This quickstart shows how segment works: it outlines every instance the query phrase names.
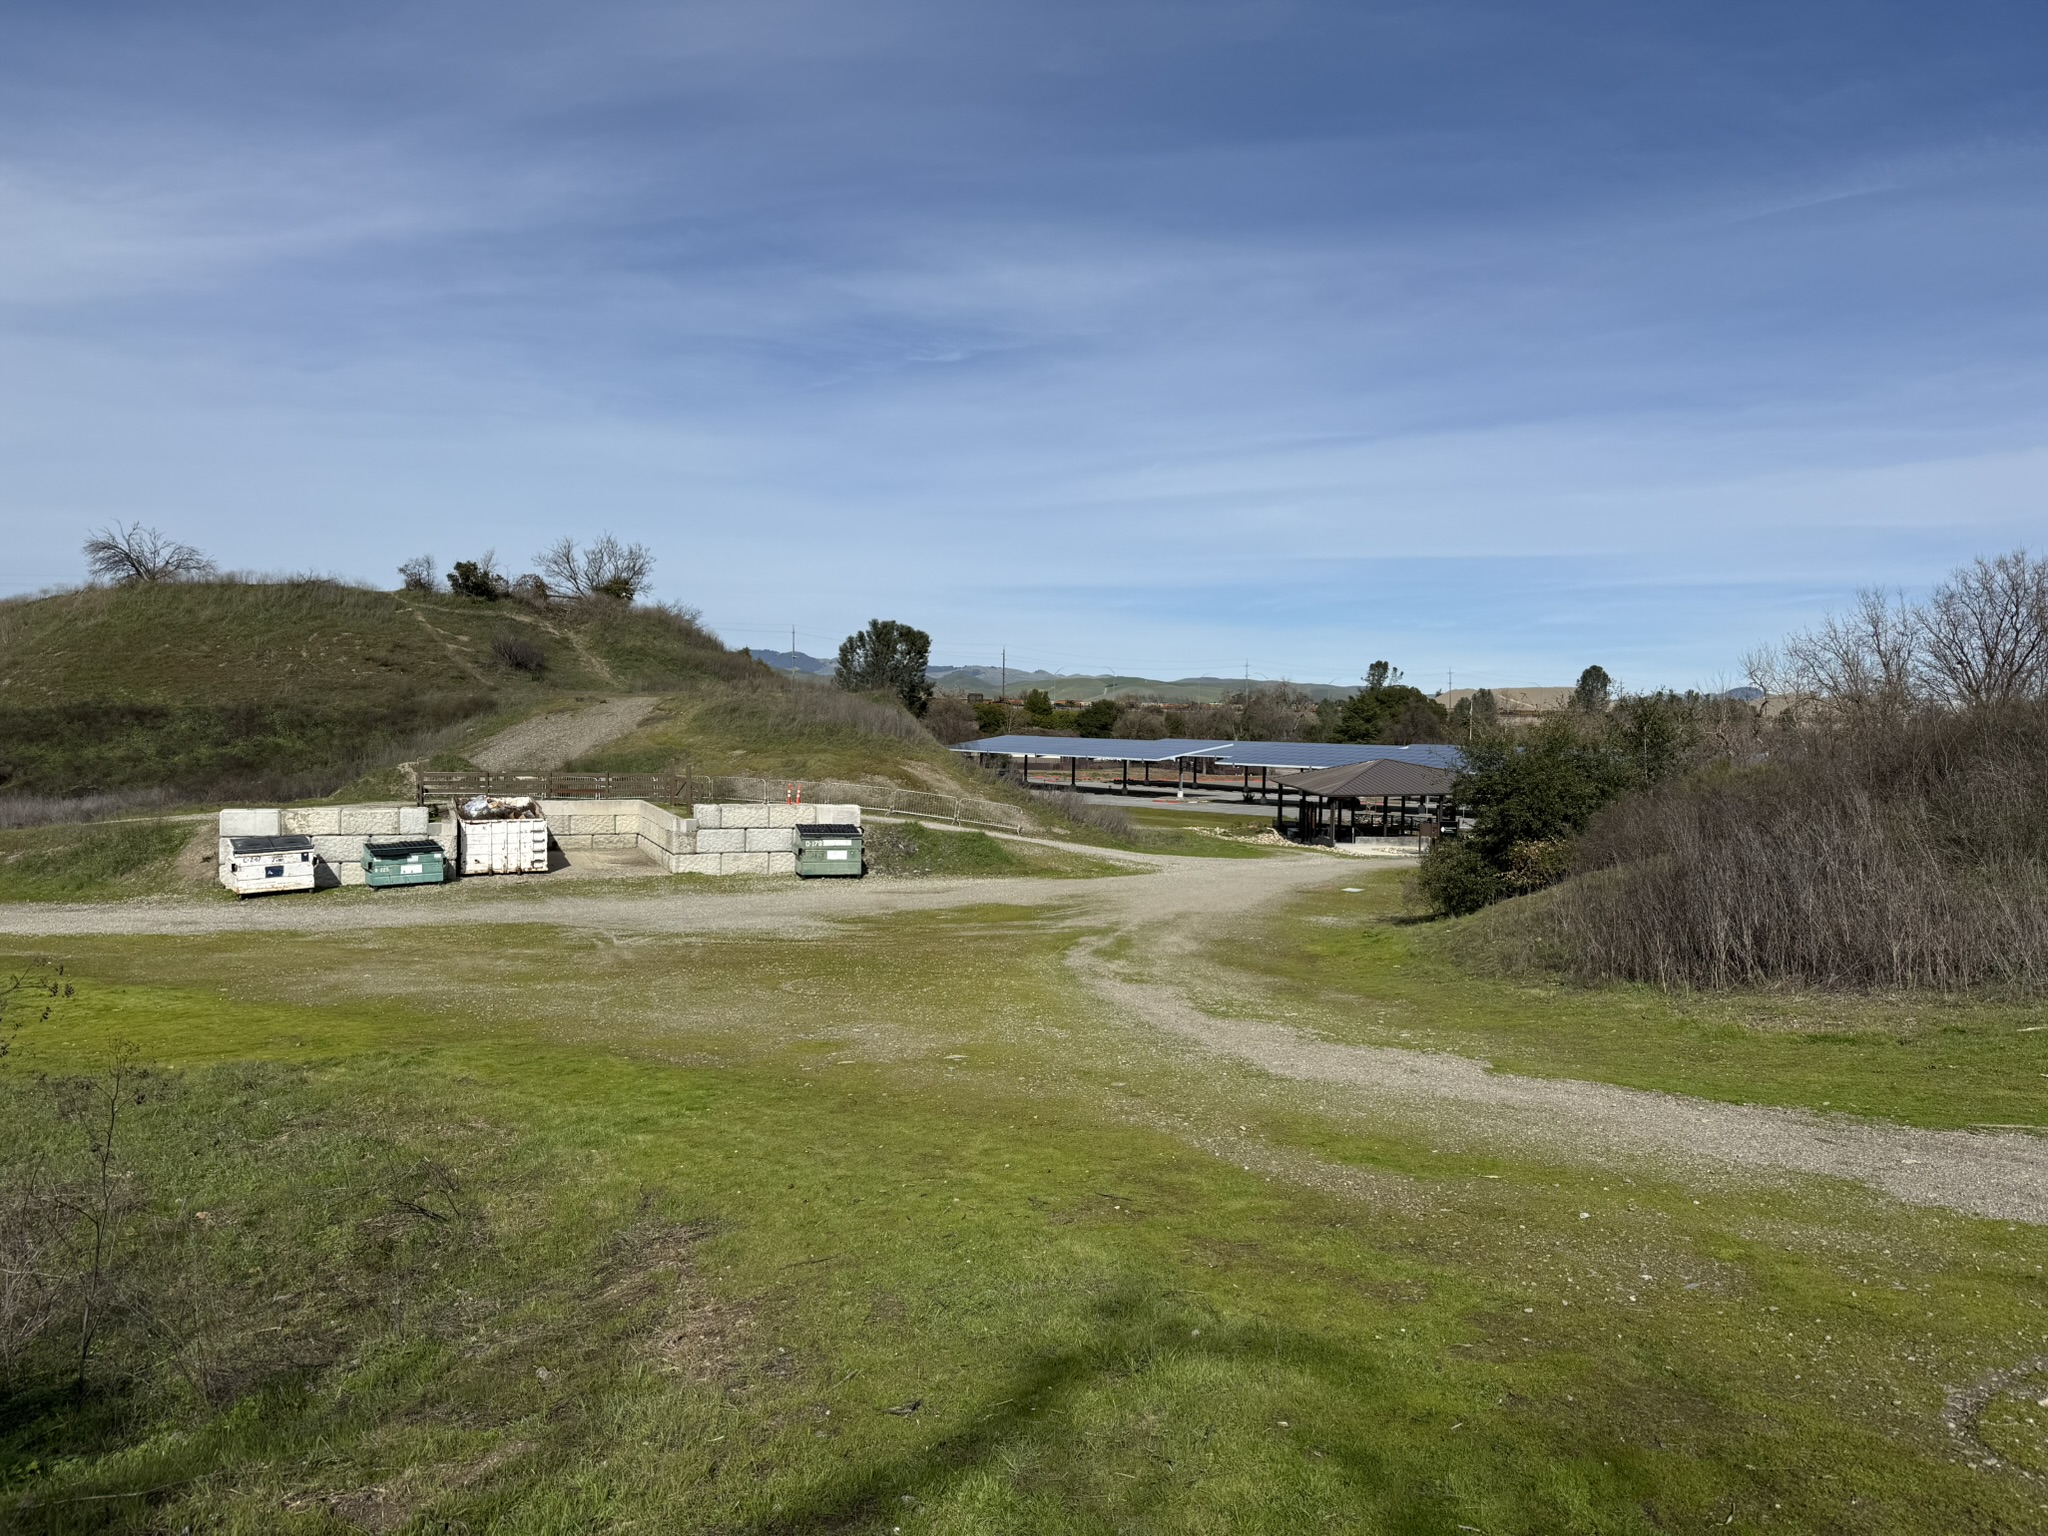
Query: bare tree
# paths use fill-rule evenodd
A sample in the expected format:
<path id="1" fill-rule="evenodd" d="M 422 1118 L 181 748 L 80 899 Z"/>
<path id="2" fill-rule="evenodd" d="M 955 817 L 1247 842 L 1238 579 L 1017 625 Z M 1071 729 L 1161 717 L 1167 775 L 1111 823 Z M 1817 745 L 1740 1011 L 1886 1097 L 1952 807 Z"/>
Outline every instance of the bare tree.
<path id="1" fill-rule="evenodd" d="M 405 561 L 398 568 L 402 583 L 402 591 L 429 593 L 436 590 L 435 571 L 435 561 L 429 553 Z"/>
<path id="2" fill-rule="evenodd" d="M 630 603 L 647 585 L 655 557 L 641 544 L 624 544 L 608 531 L 580 552 L 574 539 L 566 537 L 535 556 L 535 563 L 552 588 L 579 599 L 605 596 Z"/>
<path id="3" fill-rule="evenodd" d="M 1787 638 L 1781 652 L 1759 651 L 1747 659 L 1752 681 L 1769 692 L 1803 694 L 1823 698 L 1853 710 L 1890 715 L 1905 709 L 1914 699 L 1920 670 L 1921 615 L 1898 594 L 1864 588 L 1848 615 L 1829 615 L 1818 628 Z"/>
<path id="4" fill-rule="evenodd" d="M 1981 556 L 1937 587 L 1921 614 L 1922 647 L 1920 670 L 1927 692 L 1950 703 L 1969 706 L 2000 705 L 2048 694 L 2048 560 L 2030 558 L 2022 548 L 1988 561 Z"/>
<path id="5" fill-rule="evenodd" d="M 95 578 L 122 584 L 148 583 L 206 576 L 215 572 L 213 563 L 192 546 L 171 539 L 154 528 L 117 523 L 93 533 L 82 547 L 90 570 Z"/>

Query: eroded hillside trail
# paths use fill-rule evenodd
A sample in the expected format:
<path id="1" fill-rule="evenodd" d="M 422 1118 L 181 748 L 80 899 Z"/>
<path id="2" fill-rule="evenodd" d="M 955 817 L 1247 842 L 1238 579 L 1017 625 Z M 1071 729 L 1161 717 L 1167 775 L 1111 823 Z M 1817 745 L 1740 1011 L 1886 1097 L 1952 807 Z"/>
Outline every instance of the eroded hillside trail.
<path id="1" fill-rule="evenodd" d="M 1067 961 L 1073 974 L 1115 1017 L 1192 1059 L 1219 1058 L 1316 1089 L 1319 1111 L 1426 1131 L 1432 1143 L 1588 1166 L 1640 1170 L 1647 1163 L 1682 1181 L 1808 1175 L 1856 1181 L 1906 1203 L 1998 1219 L 2048 1225 L 2048 1141 L 2023 1134 L 1926 1130 L 1817 1112 L 1728 1103 L 1599 1083 L 1494 1072 L 1484 1060 L 1449 1053 L 1333 1042 L 1289 1019 L 1254 982 L 1212 958 L 1247 935 L 1247 923 L 1302 893 L 1351 874 L 1322 855 L 1300 854 L 1254 860 L 1123 855 L 1134 875 L 1082 881 L 1037 878 L 796 882 L 728 891 L 614 890 L 599 894 L 494 888 L 494 881 L 448 890 L 397 890 L 337 901 L 276 900 L 236 904 L 187 900 L 0 908 L 0 933 L 42 936 L 326 931 L 531 924 L 620 933 L 772 935 L 795 939 L 831 936 L 847 922 L 964 906 L 1006 904 L 1045 908 L 1048 919 L 1075 930 Z"/>
<path id="2" fill-rule="evenodd" d="M 558 711 L 523 721 L 488 739 L 465 754 L 479 767 L 489 772 L 555 770 L 636 729 L 653 711 L 660 699 L 654 696 L 630 696 L 604 700 L 578 709 Z"/>

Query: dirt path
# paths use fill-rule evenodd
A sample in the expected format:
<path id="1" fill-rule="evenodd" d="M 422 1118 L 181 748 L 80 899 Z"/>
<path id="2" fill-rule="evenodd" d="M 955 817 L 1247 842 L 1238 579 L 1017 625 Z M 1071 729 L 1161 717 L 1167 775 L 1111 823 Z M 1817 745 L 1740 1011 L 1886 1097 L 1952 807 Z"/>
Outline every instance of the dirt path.
<path id="1" fill-rule="evenodd" d="M 1057 920 L 1085 930 L 1068 957 L 1077 977 L 1121 1018 L 1209 1055 L 1232 1059 L 1284 1080 L 1323 1085 L 1355 1113 L 1386 1113 L 1426 1121 L 1432 1134 L 1529 1155 L 1620 1169 L 1654 1160 L 1681 1177 L 1800 1174 L 1856 1180 L 1904 1202 L 1995 1218 L 2048 1225 L 2048 1142 L 2025 1135 L 1929 1131 L 1801 1111 L 1737 1105 L 1602 1084 L 1495 1073 L 1482 1061 L 1449 1054 L 1332 1043 L 1280 1022 L 1214 1016 L 1192 1005 L 1183 988 L 1204 979 L 1203 952 L 1217 939 L 1242 935 L 1245 917 L 1341 874 L 1326 858 L 1305 856 L 1252 860 L 1140 857 L 1153 868 L 1126 878 L 789 882 L 725 891 L 676 893 L 673 888 L 573 894 L 490 881 L 451 890 L 394 890 L 341 900 L 279 898 L 249 903 L 174 901 L 0 908 L 0 933 L 55 937 L 86 934 L 326 931 L 532 923 L 619 933 L 828 935 L 843 921 L 988 902 L 1043 907 Z M 1115 963 L 1097 953 L 1105 934 L 1134 940 Z"/>
<path id="2" fill-rule="evenodd" d="M 1527 1077 L 1491 1071 L 1484 1061 L 1451 1054 L 1331 1043 L 1276 1022 L 1214 1017 L 1194 1007 L 1173 988 L 1123 979 L 1084 944 L 1071 952 L 1070 963 L 1088 986 L 1122 1012 L 1214 1054 L 1229 1056 L 1280 1078 L 1340 1087 L 1359 1111 L 1392 1104 L 1423 1113 L 1435 1136 L 1571 1162 L 1620 1167 L 1652 1158 L 1682 1173 L 1787 1172 L 1858 1180 L 1907 1203 L 2035 1224 L 2048 1224 L 2048 1141 L 2023 1134 L 1930 1131 L 1796 1110 L 1732 1104 L 1584 1081 Z"/>
<path id="3" fill-rule="evenodd" d="M 492 737 L 467 753 L 469 759 L 488 772 L 554 770 L 637 728 L 652 711 L 658 699 L 646 696 L 634 696 L 607 700 L 584 708 L 553 713 L 526 720 Z"/>

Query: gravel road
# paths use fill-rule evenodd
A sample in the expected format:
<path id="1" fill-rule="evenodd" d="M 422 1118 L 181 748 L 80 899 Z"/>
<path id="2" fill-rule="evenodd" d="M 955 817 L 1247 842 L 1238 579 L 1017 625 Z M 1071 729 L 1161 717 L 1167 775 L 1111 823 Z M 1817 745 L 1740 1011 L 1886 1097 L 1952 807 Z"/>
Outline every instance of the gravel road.
<path id="1" fill-rule="evenodd" d="M 325 931 L 528 923 L 619 933 L 823 935 L 845 920 L 987 902 L 1038 906 L 1080 930 L 1069 961 L 1080 980 L 1120 1016 L 1204 1053 L 1233 1059 L 1285 1080 L 1325 1085 L 1364 1114 L 1383 1107 L 1467 1143 L 1608 1168 L 1659 1162 L 1673 1175 L 1802 1174 L 1855 1180 L 1907 1203 L 2048 1225 L 2048 1142 L 2023 1134 L 1930 1131 L 1803 1111 L 1723 1103 L 1601 1084 L 1494 1073 L 1485 1062 L 1452 1054 L 1333 1043 L 1281 1022 L 1213 1016 L 1192 1005 L 1182 987 L 1205 979 L 1204 953 L 1214 941 L 1241 932 L 1246 916 L 1341 874 L 1326 857 L 1302 855 L 1254 861 L 1144 857 L 1132 877 L 1076 881 L 1041 879 L 788 882 L 728 891 L 678 893 L 668 887 L 571 894 L 495 881 L 338 900 L 279 898 L 243 903 L 173 900 L 78 906 L 24 905 L 0 908 L 0 933 L 40 936 Z M 1133 941 L 1115 963 L 1097 954 L 1104 930 Z"/>
<path id="2" fill-rule="evenodd" d="M 658 699 L 635 696 L 606 700 L 581 709 L 556 712 L 524 721 L 490 738 L 466 754 L 479 768 L 492 772 L 554 770 L 637 728 L 650 715 Z"/>

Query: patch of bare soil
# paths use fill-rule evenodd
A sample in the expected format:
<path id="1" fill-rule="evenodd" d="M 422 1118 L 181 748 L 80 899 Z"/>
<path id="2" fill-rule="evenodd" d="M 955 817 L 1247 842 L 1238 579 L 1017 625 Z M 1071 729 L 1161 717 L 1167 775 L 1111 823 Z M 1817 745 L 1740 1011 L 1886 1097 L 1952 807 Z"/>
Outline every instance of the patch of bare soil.
<path id="1" fill-rule="evenodd" d="M 581 709 L 560 711 L 518 723 L 467 752 L 469 759 L 487 772 L 555 770 L 638 728 L 653 711 L 660 699 L 649 696 L 631 696 L 597 702 Z"/>

